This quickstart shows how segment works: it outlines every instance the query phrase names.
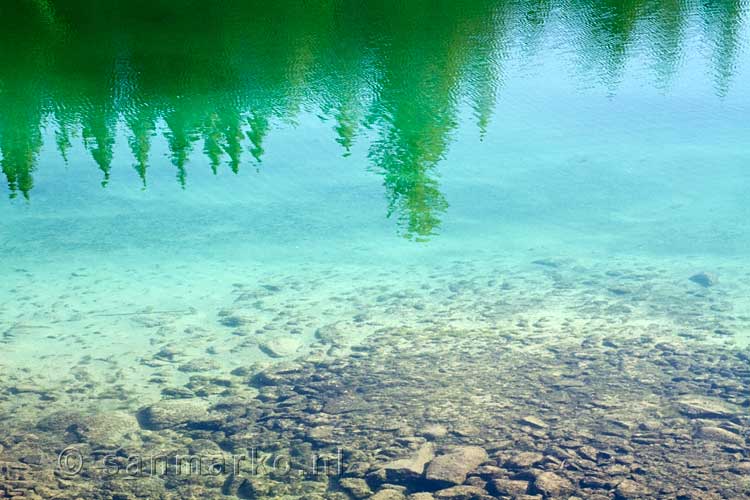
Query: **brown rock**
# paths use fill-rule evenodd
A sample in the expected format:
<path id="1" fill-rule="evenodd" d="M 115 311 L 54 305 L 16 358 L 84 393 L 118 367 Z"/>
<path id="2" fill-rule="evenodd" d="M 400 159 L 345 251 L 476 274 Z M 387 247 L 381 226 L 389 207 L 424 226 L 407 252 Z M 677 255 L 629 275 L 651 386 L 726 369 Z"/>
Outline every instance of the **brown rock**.
<path id="1" fill-rule="evenodd" d="M 407 500 L 435 500 L 435 498 L 431 493 L 421 492 L 419 493 L 415 493 L 409 496 Z"/>
<path id="2" fill-rule="evenodd" d="M 424 443 L 412 456 L 390 462 L 385 465 L 381 469 L 385 474 L 387 481 L 401 484 L 413 481 L 422 477 L 426 464 L 432 460 L 434 456 L 434 446 L 430 443 Z"/>
<path id="3" fill-rule="evenodd" d="M 526 416 L 520 419 L 520 421 L 522 424 L 539 429 L 545 429 L 549 427 L 544 421 L 536 417 L 532 416 Z"/>
<path id="4" fill-rule="evenodd" d="M 405 495 L 401 492 L 397 490 L 388 489 L 384 489 L 379 491 L 370 497 L 370 500 L 406 500 Z"/>
<path id="5" fill-rule="evenodd" d="M 118 447 L 126 445 L 125 440 L 128 435 L 137 433 L 140 429 L 136 418 L 129 414 L 119 411 L 96 414 L 82 419 L 74 426 L 78 438 L 95 446 L 114 447 Z"/>
<path id="6" fill-rule="evenodd" d="M 551 472 L 543 472 L 537 476 L 534 484 L 534 488 L 537 492 L 549 497 L 557 497 L 572 494 L 575 488 L 572 482 L 563 477 Z"/>
<path id="7" fill-rule="evenodd" d="M 338 482 L 341 488 L 349 493 L 356 499 L 363 499 L 372 495 L 372 491 L 368 485 L 367 482 L 362 479 L 356 478 L 343 478 Z"/>
<path id="8" fill-rule="evenodd" d="M 334 427 L 330 426 L 323 425 L 323 426 L 312 427 L 307 434 L 309 439 L 316 440 L 325 440 L 331 438 L 333 435 Z"/>
<path id="9" fill-rule="evenodd" d="M 526 494 L 529 488 L 529 482 L 521 480 L 500 479 L 496 479 L 491 482 L 492 487 L 492 491 L 499 495 L 512 496 L 517 496 Z"/>
<path id="10" fill-rule="evenodd" d="M 691 418 L 728 418 L 736 414 L 727 404 L 719 400 L 696 396 L 698 397 L 689 397 L 683 398 L 677 401 L 677 405 L 681 412 Z"/>
<path id="11" fill-rule="evenodd" d="M 652 493 L 648 488 L 632 480 L 627 479 L 619 483 L 615 491 L 615 500 L 630 500 L 646 498 L 652 498 Z"/>
<path id="12" fill-rule="evenodd" d="M 421 429 L 418 434 L 425 437 L 429 439 L 437 439 L 445 436 L 448 434 L 448 430 L 445 426 L 438 424 L 430 424 Z"/>
<path id="13" fill-rule="evenodd" d="M 456 448 L 451 451 L 432 460 L 427 469 L 425 476 L 428 480 L 443 485 L 460 485 L 465 481 L 468 474 L 488 459 L 487 453 L 483 448 L 476 446 L 466 446 Z"/>
<path id="14" fill-rule="evenodd" d="M 577 452 L 582 458 L 595 462 L 597 462 L 598 450 L 589 445 L 585 445 L 578 449 Z"/>
<path id="15" fill-rule="evenodd" d="M 193 422 L 198 423 L 206 422 L 211 420 L 208 410 L 208 403 L 200 399 L 194 398 L 189 399 L 165 400 L 140 410 L 137 416 L 141 426 L 148 429 L 159 430 L 170 428 Z"/>
<path id="16" fill-rule="evenodd" d="M 474 472 L 481 477 L 485 479 L 489 479 L 502 477 L 506 474 L 505 470 L 499 467 L 492 465 L 483 465 L 477 468 L 476 468 Z"/>
<path id="17" fill-rule="evenodd" d="M 493 497 L 487 493 L 484 489 L 474 486 L 463 485 L 461 486 L 455 486 L 435 492 L 433 496 L 437 500 L 493 500 Z"/>
<path id="18" fill-rule="evenodd" d="M 736 474 L 741 475 L 745 475 L 750 476 L 750 462 L 741 462 L 731 467 L 730 471 Z"/>
<path id="19" fill-rule="evenodd" d="M 745 439 L 739 435 L 719 427 L 705 426 L 704 427 L 700 427 L 696 433 L 696 437 L 700 439 L 723 443 L 741 446 L 745 446 Z"/>
<path id="20" fill-rule="evenodd" d="M 514 469 L 527 469 L 543 461 L 545 456 L 540 453 L 534 452 L 522 452 L 515 455 L 508 460 L 505 465 L 507 468 Z"/>

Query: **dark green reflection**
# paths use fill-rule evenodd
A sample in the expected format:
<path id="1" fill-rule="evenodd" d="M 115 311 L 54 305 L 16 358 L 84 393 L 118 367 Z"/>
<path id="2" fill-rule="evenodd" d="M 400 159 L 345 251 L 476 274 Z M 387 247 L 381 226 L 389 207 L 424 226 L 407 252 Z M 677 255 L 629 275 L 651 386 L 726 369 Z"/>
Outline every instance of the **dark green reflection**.
<path id="1" fill-rule="evenodd" d="M 275 123 L 293 122 L 301 111 L 311 110 L 332 121 L 344 155 L 367 130 L 371 168 L 382 176 L 390 210 L 405 236 L 420 239 L 434 234 L 448 205 L 442 193 L 435 168 L 448 151 L 461 102 L 470 104 L 482 134 L 489 122 L 501 80 L 502 59 L 516 46 L 528 51 L 538 51 L 553 22 L 580 54 L 582 73 L 609 85 L 616 84 L 635 40 L 652 51 L 658 81 L 669 81 L 680 59 L 687 25 L 698 23 L 713 46 L 717 93 L 725 93 L 738 53 L 743 13 L 741 0 L 694 3 L 677 0 L 532 0 L 509 2 L 474 0 L 277 1 L 73 0 L 15 0 L 0 3 L 0 154 L 11 195 L 29 197 L 44 126 L 53 126 L 60 154 L 65 158 L 75 136 L 79 136 L 100 169 L 104 186 L 109 180 L 117 127 L 125 127 L 136 170 L 146 187 L 152 138 L 162 132 L 169 146 L 171 161 L 180 186 L 188 181 L 188 158 L 201 147 L 215 173 L 223 167 L 234 171 L 263 161 L 264 141 Z"/>

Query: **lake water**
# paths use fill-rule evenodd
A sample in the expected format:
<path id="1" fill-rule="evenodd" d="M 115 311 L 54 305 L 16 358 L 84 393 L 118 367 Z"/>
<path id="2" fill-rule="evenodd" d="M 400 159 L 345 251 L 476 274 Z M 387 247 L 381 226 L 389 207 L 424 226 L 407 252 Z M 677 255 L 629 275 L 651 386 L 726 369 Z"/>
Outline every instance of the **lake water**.
<path id="1" fill-rule="evenodd" d="M 745 1 L 584 0 L 308 2 L 15 0 L 0 4 L 0 277 L 0 498 L 238 498 L 417 500 L 515 498 L 746 498 L 750 493 L 750 5 Z M 180 457 L 200 462 L 198 470 L 180 470 Z"/>

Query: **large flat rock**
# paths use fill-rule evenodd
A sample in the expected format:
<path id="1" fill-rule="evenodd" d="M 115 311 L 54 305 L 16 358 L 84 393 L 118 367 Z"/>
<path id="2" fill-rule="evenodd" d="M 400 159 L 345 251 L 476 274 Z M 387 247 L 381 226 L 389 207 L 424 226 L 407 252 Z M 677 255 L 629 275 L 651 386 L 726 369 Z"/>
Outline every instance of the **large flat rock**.
<path id="1" fill-rule="evenodd" d="M 142 427 L 152 430 L 158 430 L 176 427 L 182 425 L 193 423 L 205 423 L 211 420 L 208 410 L 209 406 L 206 401 L 196 398 L 185 399 L 165 400 L 150 406 L 141 409 L 138 414 L 138 420 Z"/>
<path id="2" fill-rule="evenodd" d="M 390 462 L 382 467 L 388 482 L 403 484 L 422 478 L 424 473 L 426 464 L 432 460 L 434 456 L 434 446 L 429 442 L 422 445 L 412 456 Z"/>
<path id="3" fill-rule="evenodd" d="M 452 449 L 450 452 L 437 457 L 429 464 L 425 475 L 426 479 L 439 485 L 449 486 L 462 484 L 466 479 L 468 473 L 475 469 L 482 463 L 488 460 L 487 452 L 483 448 L 476 446 L 464 446 Z"/>
<path id="4" fill-rule="evenodd" d="M 683 398 L 677 401 L 678 408 L 682 413 L 691 418 L 702 418 L 706 419 L 717 418 L 730 418 L 737 413 L 736 409 L 723 401 L 706 397 L 698 396 L 692 396 Z"/>

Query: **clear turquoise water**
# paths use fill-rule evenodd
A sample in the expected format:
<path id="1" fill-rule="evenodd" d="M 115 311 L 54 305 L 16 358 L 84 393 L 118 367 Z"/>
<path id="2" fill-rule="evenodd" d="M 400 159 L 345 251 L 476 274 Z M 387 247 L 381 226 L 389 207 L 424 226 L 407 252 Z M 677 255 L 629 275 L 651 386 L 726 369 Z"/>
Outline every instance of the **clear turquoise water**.
<path id="1" fill-rule="evenodd" d="M 33 260 L 73 253 L 142 249 L 198 252 L 237 248 L 265 255 L 309 250 L 308 258 L 326 258 L 324 248 L 433 253 L 450 242 L 501 238 L 498 244 L 473 242 L 470 247 L 511 250 L 544 243 L 583 252 L 712 253 L 743 255 L 746 244 L 746 193 L 748 78 L 746 12 L 742 5 L 660 7 L 648 2 L 538 6 L 480 3 L 458 17 L 459 6 L 441 6 L 430 23 L 417 23 L 419 7 L 405 8 L 396 22 L 393 7 L 383 4 L 364 13 L 331 8 L 329 25 L 316 26 L 311 13 L 300 13 L 298 23 L 287 25 L 280 40 L 264 40 L 264 32 L 242 28 L 250 7 L 204 8 L 216 24 L 191 33 L 185 41 L 172 38 L 199 15 L 181 13 L 168 29 L 157 32 L 151 23 L 169 12 L 169 4 L 123 8 L 133 25 L 110 30 L 102 25 L 112 13 L 93 11 L 94 20 L 79 20 L 83 7 L 38 12 L 29 27 L 42 31 L 41 38 L 28 39 L 19 25 L 5 36 L 8 47 L 20 36 L 22 51 L 5 51 L 2 112 L 3 168 L 8 180 L 2 218 L 5 254 L 23 257 L 31 245 L 40 252 Z M 268 30 L 277 29 L 286 7 L 268 11 Z M 430 243 L 416 246 L 393 238 L 394 233 Z"/>
<path id="2" fill-rule="evenodd" d="M 0 187 L 0 299 L 1 381 L 6 387 L 24 383 L 61 391 L 60 371 L 86 361 L 90 386 L 76 397 L 59 394 L 51 404 L 31 395 L 6 395 L 0 402 L 0 415 L 26 426 L 57 407 L 77 405 L 91 412 L 159 400 L 162 386 L 148 381 L 153 369 L 140 363 L 166 346 L 182 346 L 190 359 L 214 358 L 213 374 L 225 374 L 237 366 L 276 361 L 220 324 L 221 312 L 235 307 L 237 288 L 277 283 L 283 290 L 267 310 L 254 316 L 253 329 L 273 325 L 267 336 L 285 335 L 284 318 L 301 318 L 300 343 L 310 345 L 317 327 L 368 313 L 377 327 L 351 330 L 353 338 L 365 337 L 380 328 L 418 328 L 427 320 L 468 329 L 487 326 L 477 310 L 488 307 L 484 300 L 409 293 L 446 281 L 513 281 L 506 315 L 592 320 L 585 306 L 614 300 L 610 286 L 594 279 L 632 274 L 649 277 L 651 287 L 630 304 L 632 314 L 597 317 L 636 330 L 646 323 L 667 334 L 730 328 L 733 336 L 715 341 L 744 344 L 750 336 L 750 200 L 750 9 L 746 2 L 437 2 L 376 2 L 368 6 L 341 2 L 207 5 L 203 2 L 114 2 L 108 9 L 95 2 L 37 1 L 0 5 L 0 154 L 6 181 Z M 381 305 L 383 293 L 404 293 L 422 306 L 407 312 Z M 564 263 L 566 284 L 546 279 L 540 258 Z M 687 279 L 698 271 L 716 274 L 720 283 L 707 291 Z M 101 396 L 111 384 L 113 362 L 126 397 Z M 178 313 L 160 325 L 130 320 L 165 311 Z M 164 376 L 173 384 L 185 383 L 188 376 L 174 369 Z"/>

